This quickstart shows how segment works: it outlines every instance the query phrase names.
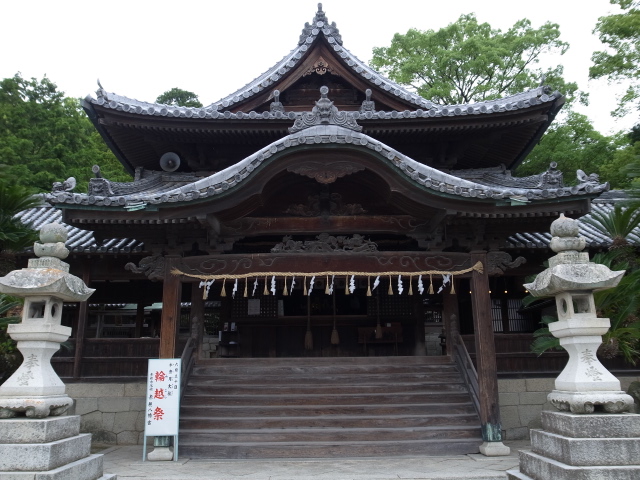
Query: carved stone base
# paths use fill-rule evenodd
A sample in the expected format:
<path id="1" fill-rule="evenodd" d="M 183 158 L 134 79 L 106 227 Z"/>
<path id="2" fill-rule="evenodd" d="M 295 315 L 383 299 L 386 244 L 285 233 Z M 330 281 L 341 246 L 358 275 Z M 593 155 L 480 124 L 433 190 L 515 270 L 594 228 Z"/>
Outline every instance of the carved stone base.
<path id="1" fill-rule="evenodd" d="M 59 416 L 65 413 L 73 403 L 72 399 L 66 395 L 52 395 L 54 396 L 34 397 L 0 397 L 0 419 L 21 416 L 25 416 L 31 418 L 44 418 L 50 416 Z"/>
<path id="2" fill-rule="evenodd" d="M 553 390 L 547 397 L 550 403 L 559 410 L 579 414 L 587 414 L 594 413 L 597 406 L 601 412 L 612 413 L 622 413 L 632 411 L 634 404 L 633 398 L 622 391 L 608 391 L 584 393 Z"/>
<path id="3" fill-rule="evenodd" d="M 484 442 L 480 445 L 479 449 L 482 454 L 486 456 L 506 456 L 510 454 L 511 450 L 509 447 L 504 445 L 503 442 Z"/>
<path id="4" fill-rule="evenodd" d="M 173 451 L 173 447 L 155 447 L 153 451 L 149 452 L 147 455 L 147 460 L 152 461 L 172 461 L 174 453 Z"/>

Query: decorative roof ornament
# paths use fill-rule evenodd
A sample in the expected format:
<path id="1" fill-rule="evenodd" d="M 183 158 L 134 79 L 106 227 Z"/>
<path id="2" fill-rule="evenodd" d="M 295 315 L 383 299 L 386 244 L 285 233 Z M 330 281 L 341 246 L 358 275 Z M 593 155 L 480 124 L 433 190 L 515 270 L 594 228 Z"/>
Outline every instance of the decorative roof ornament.
<path id="1" fill-rule="evenodd" d="M 317 60 L 303 73 L 303 77 L 315 73 L 319 75 L 323 75 L 328 72 L 334 74 L 336 74 L 330 64 L 320 55 Z"/>
<path id="2" fill-rule="evenodd" d="M 305 112 L 299 117 L 295 121 L 293 126 L 288 129 L 292 134 L 313 126 L 320 125 L 336 125 L 358 132 L 362 131 L 362 127 L 358 125 L 352 112 L 339 111 L 327 96 L 329 89 L 325 85 L 320 88 L 321 97 L 316 103 L 311 112 Z"/>
<path id="3" fill-rule="evenodd" d="M 361 113 L 372 112 L 376 111 L 375 110 L 375 102 L 371 100 L 372 93 L 372 89 L 366 89 L 365 93 L 366 97 L 366 98 L 362 103 L 360 110 Z"/>
<path id="4" fill-rule="evenodd" d="M 74 177 L 70 177 L 63 182 L 54 182 L 52 186 L 52 193 L 67 192 L 71 192 L 76 186 L 76 180 Z"/>
<path id="5" fill-rule="evenodd" d="M 280 91 L 276 89 L 273 93 L 274 99 L 274 100 L 270 105 L 270 113 L 274 113 L 278 112 L 285 113 L 285 110 L 283 104 L 279 101 Z"/>
<path id="6" fill-rule="evenodd" d="M 310 25 L 307 21 L 301 33 L 298 45 L 302 45 L 306 43 L 308 38 L 312 36 L 315 36 L 322 30 L 325 35 L 329 35 L 333 37 L 338 45 L 342 45 L 342 39 L 335 22 L 329 23 L 325 13 L 322 9 L 322 3 L 318 3 L 318 9 Z"/>

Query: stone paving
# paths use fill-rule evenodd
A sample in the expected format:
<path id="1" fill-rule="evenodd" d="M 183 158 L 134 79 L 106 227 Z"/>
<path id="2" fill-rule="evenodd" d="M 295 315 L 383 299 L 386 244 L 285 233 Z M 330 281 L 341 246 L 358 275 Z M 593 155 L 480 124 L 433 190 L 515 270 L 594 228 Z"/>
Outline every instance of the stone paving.
<path id="1" fill-rule="evenodd" d="M 431 457 L 419 457 L 413 456 L 399 457 L 337 459 L 215 460 L 193 460 L 183 457 L 177 462 L 142 462 L 142 446 L 115 446 L 98 453 L 104 453 L 104 469 L 106 473 L 117 474 L 119 479 L 135 480 L 142 479 L 167 480 L 187 479 L 192 480 L 232 480 L 237 479 L 260 480 L 389 480 L 393 479 L 412 480 L 483 480 L 506 479 L 505 471 L 518 466 L 518 450 L 529 448 L 529 441 L 504 442 L 512 449 L 511 455 L 504 457 L 486 457 L 480 454 Z"/>

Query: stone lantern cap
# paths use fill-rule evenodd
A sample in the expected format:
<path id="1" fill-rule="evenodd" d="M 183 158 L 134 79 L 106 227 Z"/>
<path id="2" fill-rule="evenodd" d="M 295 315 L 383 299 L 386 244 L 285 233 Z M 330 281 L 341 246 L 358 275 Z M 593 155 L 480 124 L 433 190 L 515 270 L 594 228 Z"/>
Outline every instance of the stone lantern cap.
<path id="1" fill-rule="evenodd" d="M 578 221 L 568 218 L 562 214 L 551 224 L 551 233 L 553 237 L 550 245 L 552 250 L 558 254 L 549 259 L 549 268 L 540 273 L 533 282 L 524 285 L 533 296 L 540 297 L 554 296 L 562 292 L 579 291 L 596 291 L 616 287 L 626 271 L 612 271 L 604 265 L 590 262 L 588 252 L 582 252 L 585 246 L 585 239 L 578 236 Z"/>
<path id="2" fill-rule="evenodd" d="M 68 256 L 69 251 L 65 246 L 67 235 L 66 229 L 58 223 L 52 223 L 42 227 L 40 231 L 40 242 L 34 243 L 34 252 L 40 258 L 30 259 L 27 268 L 13 271 L 4 277 L 0 277 L 0 292 L 7 294 L 21 297 L 51 295 L 64 301 L 77 302 L 87 300 L 95 290 L 87 287 L 81 279 L 69 273 L 69 265 L 61 260 Z"/>

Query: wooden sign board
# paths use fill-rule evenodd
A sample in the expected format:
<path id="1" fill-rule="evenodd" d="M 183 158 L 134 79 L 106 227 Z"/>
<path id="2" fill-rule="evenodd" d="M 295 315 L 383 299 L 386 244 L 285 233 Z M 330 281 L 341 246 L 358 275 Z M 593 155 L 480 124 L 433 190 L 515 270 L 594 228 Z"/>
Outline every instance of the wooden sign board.
<path id="1" fill-rule="evenodd" d="M 145 436 L 177 436 L 178 432 L 180 400 L 181 368 L 181 359 L 150 359 L 148 365 L 147 384 L 145 402 L 146 413 L 145 424 Z"/>

